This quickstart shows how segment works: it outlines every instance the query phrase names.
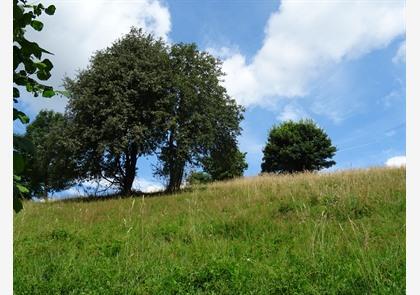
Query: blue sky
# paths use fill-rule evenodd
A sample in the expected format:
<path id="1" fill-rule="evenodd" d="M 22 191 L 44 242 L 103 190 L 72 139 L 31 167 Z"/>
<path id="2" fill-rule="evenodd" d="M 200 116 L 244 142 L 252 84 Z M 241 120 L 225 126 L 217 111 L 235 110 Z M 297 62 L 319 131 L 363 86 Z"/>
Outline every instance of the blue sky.
<path id="1" fill-rule="evenodd" d="M 331 170 L 385 165 L 388 160 L 398 163 L 405 162 L 405 26 L 403 1 L 263 1 L 227 0 L 207 1 L 169 0 L 164 2 L 150 1 L 94 1 L 88 4 L 84 2 L 56 1 L 57 11 L 56 15 L 45 20 L 45 30 L 42 35 L 30 34 L 55 55 L 52 59 L 56 67 L 51 81 L 52 85 L 59 85 L 64 73 L 70 76 L 74 75 L 76 69 L 85 67 L 92 52 L 108 45 L 118 37 L 127 32 L 131 25 L 140 26 L 169 42 L 195 42 L 203 50 L 207 50 L 224 60 L 223 70 L 227 73 L 224 83 L 230 95 L 247 108 L 242 124 L 243 132 L 239 139 L 241 151 L 247 152 L 248 169 L 244 175 L 255 175 L 259 173 L 263 149 L 270 127 L 288 119 L 312 118 L 327 132 L 338 149 L 334 159 L 337 163 Z M 24 96 L 21 106 L 33 118 L 40 109 L 46 108 L 63 111 L 66 103 L 64 97 L 48 101 Z M 155 185 L 150 165 L 155 160 L 151 157 L 139 161 L 139 184 L 142 188 Z M 79 4 L 78 15 L 72 14 L 72 5 Z M 21 132 L 25 128 L 15 123 L 15 132 Z"/>

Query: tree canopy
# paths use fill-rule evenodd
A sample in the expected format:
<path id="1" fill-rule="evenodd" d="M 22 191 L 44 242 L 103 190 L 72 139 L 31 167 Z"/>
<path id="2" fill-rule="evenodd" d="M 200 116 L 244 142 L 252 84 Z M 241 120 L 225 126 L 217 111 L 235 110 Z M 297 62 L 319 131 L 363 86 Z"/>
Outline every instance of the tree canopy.
<path id="1" fill-rule="evenodd" d="M 221 69 L 221 62 L 206 52 L 198 51 L 196 44 L 175 44 L 170 48 L 171 82 L 169 89 L 170 101 L 170 119 L 165 138 L 161 146 L 158 157 L 161 163 L 156 172 L 158 175 L 166 177 L 168 181 L 167 190 L 171 192 L 178 190 L 184 178 L 186 165 L 197 166 L 203 165 L 203 160 L 208 158 L 217 144 L 218 137 L 222 137 L 235 143 L 241 130 L 239 124 L 243 117 L 243 108 L 237 105 L 235 101 L 227 95 L 226 89 L 220 83 L 223 76 Z"/>
<path id="2" fill-rule="evenodd" d="M 244 172 L 248 166 L 245 159 L 246 153 L 242 153 L 239 149 L 236 142 L 235 138 L 228 138 L 218 137 L 215 141 L 212 148 L 210 149 L 209 156 L 205 157 L 202 162 L 203 164 L 203 170 L 208 173 L 213 181 L 230 179 L 242 176 Z"/>
<path id="3" fill-rule="evenodd" d="M 274 172 L 278 173 L 291 172 L 312 171 L 330 167 L 336 163 L 332 159 L 337 150 L 326 133 L 311 120 L 301 120 L 298 122 L 288 121 L 273 127 L 270 131 L 267 143 L 263 151 L 263 161 L 261 167 L 263 172 Z"/>
<path id="4" fill-rule="evenodd" d="M 224 153 L 238 159 L 236 136 L 240 134 L 239 122 L 243 119 L 243 109 L 227 95 L 225 88 L 221 86 L 221 62 L 206 52 L 198 51 L 196 44 L 176 44 L 169 46 L 133 27 L 130 32 L 111 46 L 94 54 L 88 67 L 80 72 L 75 79 L 66 79 L 65 87 L 70 96 L 69 103 L 66 113 L 72 130 L 70 138 L 75 153 L 78 157 L 79 179 L 96 179 L 103 178 L 118 186 L 122 194 L 129 194 L 136 174 L 136 166 L 138 157 L 156 152 L 159 162 L 154 173 L 168 180 L 167 191 L 178 191 L 184 178 L 186 166 L 206 166 L 210 159 L 220 160 L 217 153 Z M 227 177 L 241 174 L 244 164 L 241 168 L 232 173 L 216 177 Z M 221 137 L 230 142 L 229 147 L 220 144 Z M 209 172 L 215 175 L 215 169 L 209 167 Z M 232 167 L 224 166 L 227 170 Z"/>
<path id="5" fill-rule="evenodd" d="M 123 194 L 129 194 L 136 174 L 136 165 L 139 157 L 152 152 L 165 135 L 166 127 L 170 118 L 167 112 L 168 107 L 168 96 L 169 66 L 166 45 L 160 40 L 155 40 L 152 35 L 146 35 L 139 29 L 132 28 L 130 32 L 107 48 L 97 52 L 92 56 L 89 66 L 80 72 L 75 79 L 66 79 L 65 86 L 69 93 L 69 102 L 66 114 L 71 123 L 72 135 L 70 139 L 73 143 L 74 152 L 79 156 L 79 179 L 95 179 L 102 178 L 117 186 Z"/>
<path id="6" fill-rule="evenodd" d="M 29 152 L 23 151 L 27 160 L 22 176 L 23 180 L 30 191 L 29 197 L 34 196 L 42 196 L 47 199 L 49 193 L 65 189 L 69 187 L 74 183 L 76 167 L 76 162 L 73 158 L 69 145 L 68 139 L 66 135 L 67 123 L 63 114 L 50 111 L 41 111 L 37 116 L 34 121 L 27 126 L 26 133 L 23 137 L 32 143 L 33 149 Z"/>

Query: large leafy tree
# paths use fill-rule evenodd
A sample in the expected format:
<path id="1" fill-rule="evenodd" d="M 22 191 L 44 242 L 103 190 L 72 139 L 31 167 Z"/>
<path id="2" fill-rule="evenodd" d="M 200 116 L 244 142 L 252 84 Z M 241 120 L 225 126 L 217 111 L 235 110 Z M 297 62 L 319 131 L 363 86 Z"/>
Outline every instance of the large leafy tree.
<path id="1" fill-rule="evenodd" d="M 136 166 L 138 158 L 153 151 L 164 136 L 169 117 L 167 112 L 168 104 L 169 61 L 166 45 L 160 40 L 154 39 L 152 35 L 146 35 L 140 29 L 132 28 L 130 32 L 107 48 L 97 52 L 91 58 L 90 65 L 79 73 L 75 79 L 66 79 L 65 86 L 69 93 L 69 102 L 66 114 L 71 123 L 72 136 L 68 137 L 72 143 L 74 152 L 79 156 L 79 177 L 83 179 L 105 179 L 119 188 L 122 194 L 129 194 L 136 174 Z"/>
<path id="2" fill-rule="evenodd" d="M 176 44 L 171 47 L 170 56 L 171 72 L 171 84 L 169 90 L 171 102 L 170 114 L 171 118 L 165 140 L 162 144 L 158 158 L 161 164 L 157 171 L 158 174 L 167 178 L 167 191 L 172 192 L 178 190 L 181 186 L 187 165 L 202 165 L 204 159 L 208 158 L 211 151 L 215 151 L 216 140 L 220 136 L 226 139 L 235 141 L 241 130 L 239 124 L 243 117 L 243 108 L 237 105 L 233 99 L 228 96 L 225 89 L 220 83 L 223 76 L 221 69 L 221 62 L 209 54 L 198 50 L 195 44 Z"/>
<path id="3" fill-rule="evenodd" d="M 67 122 L 63 114 L 50 111 L 41 111 L 37 116 L 33 122 L 29 124 L 23 137 L 32 143 L 33 149 L 29 152 L 24 151 L 27 161 L 22 176 L 24 181 L 31 192 L 28 196 L 42 196 L 47 199 L 49 193 L 68 188 L 74 183 L 76 167 L 76 163 L 73 158 L 66 133 L 67 127 Z"/>
<path id="4" fill-rule="evenodd" d="M 50 53 L 41 47 L 35 42 L 31 41 L 26 38 L 26 32 L 28 27 L 38 31 L 43 30 L 43 24 L 39 19 L 42 13 L 52 16 L 55 12 L 55 6 L 51 5 L 45 8 L 41 3 L 35 4 L 29 4 L 24 0 L 13 0 L 13 80 L 14 84 L 13 91 L 13 100 L 16 105 L 20 96 L 20 91 L 25 90 L 35 96 L 52 97 L 55 93 L 52 87 L 44 84 L 42 81 L 48 80 L 51 75 L 50 72 L 53 66 L 50 60 L 43 56 Z M 14 137 L 14 144 L 13 167 L 14 172 L 13 179 L 13 201 L 13 206 L 16 213 L 22 209 L 22 205 L 19 198 L 30 191 L 24 185 L 21 178 L 25 165 L 25 160 L 21 151 L 31 151 L 31 144 L 26 140 Z M 16 106 L 13 109 L 13 120 L 19 120 L 26 125 L 29 121 L 29 117 Z"/>
<path id="5" fill-rule="evenodd" d="M 301 120 L 298 122 L 288 121 L 273 127 L 270 131 L 267 143 L 263 151 L 263 161 L 261 167 L 263 172 L 273 172 L 280 173 L 291 172 L 312 171 L 330 167 L 336 163 L 332 159 L 337 149 L 332 143 L 328 135 L 311 120 Z"/>

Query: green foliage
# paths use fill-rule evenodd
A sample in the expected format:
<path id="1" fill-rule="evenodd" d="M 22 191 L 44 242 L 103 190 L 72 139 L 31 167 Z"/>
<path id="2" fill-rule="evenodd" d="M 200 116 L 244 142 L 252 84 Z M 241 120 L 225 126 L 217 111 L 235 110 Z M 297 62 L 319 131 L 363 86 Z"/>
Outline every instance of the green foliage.
<path id="1" fill-rule="evenodd" d="M 213 180 L 224 180 L 231 179 L 237 177 L 243 176 L 243 172 L 247 169 L 248 165 L 245 160 L 246 153 L 240 152 L 238 148 L 236 143 L 230 138 L 225 139 L 222 137 L 218 137 L 215 142 L 212 149 L 210 151 L 209 156 L 205 157 L 202 162 L 203 164 L 203 170 L 209 174 Z"/>
<path id="2" fill-rule="evenodd" d="M 25 203 L 25 214 L 17 214 L 14 219 L 14 294 L 404 294 L 406 270 L 405 231 L 405 169 L 370 169 L 326 174 L 307 173 L 286 175 L 270 175 L 209 184 L 207 190 L 195 189 L 168 197 L 136 198 L 89 202 L 68 202 Z"/>
<path id="3" fill-rule="evenodd" d="M 168 178 L 168 191 L 174 191 L 179 189 L 183 179 L 186 165 L 202 165 L 204 160 L 221 151 L 228 153 L 228 149 L 222 149 L 217 140 L 223 139 L 233 143 L 232 149 L 236 148 L 236 138 L 240 131 L 239 123 L 242 118 L 243 109 L 230 98 L 220 83 L 222 75 L 221 62 L 205 52 L 200 52 L 194 44 L 176 44 L 168 49 L 161 40 L 157 40 L 134 27 L 129 33 L 109 47 L 96 53 L 92 58 L 88 68 L 80 72 L 75 80 L 67 79 L 65 85 L 70 95 L 67 116 L 71 122 L 72 134 L 69 138 L 79 158 L 80 170 L 79 178 L 103 178 L 118 186 L 122 194 L 129 194 L 136 172 L 137 158 L 157 151 L 161 166 L 156 168 L 156 174 Z M 243 165 L 239 167 L 223 167 L 217 176 L 227 178 L 231 175 L 239 175 L 244 170 Z M 235 150 L 232 154 L 235 160 L 241 160 L 241 154 Z M 213 174 L 215 169 L 209 169 Z"/>
<path id="4" fill-rule="evenodd" d="M 28 125 L 26 133 L 22 138 L 32 143 L 32 148 L 30 151 L 26 150 L 21 151 L 27 160 L 25 167 L 21 174 L 25 182 L 31 193 L 28 197 L 34 195 L 47 197 L 48 193 L 68 188 L 73 184 L 76 176 L 76 161 L 73 159 L 72 152 L 69 146 L 67 133 L 68 125 L 64 116 L 60 113 L 56 113 L 52 111 L 41 111 L 32 123 Z"/>
<path id="5" fill-rule="evenodd" d="M 55 10 L 54 4 L 46 8 L 41 3 L 34 5 L 27 4 L 27 1 L 21 0 L 14 0 L 13 13 L 13 40 L 14 44 L 13 49 L 13 68 L 14 72 L 13 77 L 14 83 L 19 86 L 25 87 L 27 91 L 32 93 L 35 97 L 41 94 L 45 97 L 54 93 L 52 87 L 42 84 L 32 77 L 35 75 L 40 80 L 46 80 L 51 76 L 50 72 L 53 66 L 49 59 L 42 59 L 44 53 L 52 54 L 41 47 L 35 42 L 27 40 L 25 36 L 27 26 L 31 26 L 34 30 L 41 31 L 43 28 L 43 23 L 37 19 L 44 12 L 50 15 L 54 14 Z M 19 90 L 14 87 L 14 98 L 19 98 Z"/>
<path id="6" fill-rule="evenodd" d="M 46 59 L 42 59 L 44 53 L 51 54 L 48 51 L 42 48 L 35 42 L 27 40 L 25 36 L 27 26 L 30 26 L 37 31 L 43 30 L 43 23 L 37 19 L 44 12 L 49 15 L 53 15 L 55 11 L 55 6 L 51 5 L 46 8 L 40 3 L 36 5 L 27 4 L 27 0 L 13 0 L 13 81 L 16 87 L 13 87 L 13 102 L 17 104 L 20 93 L 18 87 L 24 88 L 36 97 L 40 94 L 44 97 L 52 97 L 55 93 L 52 87 L 41 83 L 34 78 L 35 74 L 39 80 L 45 81 L 51 76 L 50 72 L 53 66 L 50 60 Z M 25 160 L 20 152 L 28 148 L 19 144 L 23 143 L 23 140 L 14 141 L 14 167 L 13 190 L 13 201 L 15 213 L 22 209 L 22 205 L 19 199 L 24 195 L 28 193 L 28 189 L 23 185 L 20 173 L 24 171 Z M 26 114 L 16 108 L 13 108 L 13 120 L 19 120 L 24 124 L 29 123 L 29 119 Z"/>
<path id="7" fill-rule="evenodd" d="M 312 171 L 330 167 L 336 163 L 331 159 L 334 155 L 336 151 L 336 147 L 332 145 L 331 141 L 327 134 L 311 120 L 301 120 L 298 122 L 288 121 L 273 127 L 270 131 L 268 141 L 263 151 L 263 162 L 261 166 L 263 172 L 276 172 L 278 173 L 291 172 Z"/>
<path id="8" fill-rule="evenodd" d="M 136 174 L 136 164 L 139 157 L 152 152 L 165 135 L 165 130 L 169 117 L 166 111 L 168 103 L 167 92 L 167 86 L 169 80 L 168 59 L 166 48 L 162 40 L 155 40 L 152 35 L 146 35 L 139 29 L 132 28 L 130 32 L 107 48 L 97 52 L 92 57 L 88 68 L 80 72 L 74 80 L 67 79 L 65 85 L 70 95 L 67 114 L 71 124 L 72 131 L 69 140 L 74 148 L 74 153 L 79 156 L 80 171 L 80 178 L 96 179 L 103 178 L 118 186 L 123 194 L 129 194 Z"/>
<path id="9" fill-rule="evenodd" d="M 221 68 L 221 62 L 206 52 L 200 52 L 195 44 L 176 44 L 171 47 L 170 53 L 171 75 L 170 95 L 171 101 L 169 114 L 171 118 L 166 138 L 162 145 L 159 155 L 161 166 L 156 170 L 157 174 L 168 178 L 167 190 L 171 192 L 178 190 L 182 182 L 186 165 L 202 165 L 202 162 L 214 148 L 213 143 L 221 136 L 228 141 L 235 141 L 241 130 L 239 124 L 243 117 L 243 108 L 237 105 L 235 101 L 227 95 L 226 90 L 220 83 L 223 75 Z"/>
<path id="10" fill-rule="evenodd" d="M 211 176 L 208 173 L 204 172 L 191 172 L 187 178 L 187 183 L 190 185 L 196 185 L 210 183 L 212 180 Z"/>

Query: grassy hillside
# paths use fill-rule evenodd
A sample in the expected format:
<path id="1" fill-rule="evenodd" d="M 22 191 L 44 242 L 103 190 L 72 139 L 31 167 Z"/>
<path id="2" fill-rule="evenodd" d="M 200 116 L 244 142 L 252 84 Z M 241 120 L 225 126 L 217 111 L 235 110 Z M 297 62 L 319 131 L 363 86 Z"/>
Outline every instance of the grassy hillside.
<path id="1" fill-rule="evenodd" d="M 171 196 L 150 198 L 136 198 L 89 202 L 26 203 L 23 211 L 14 217 L 14 282 L 15 294 L 403 294 L 405 289 L 405 169 L 386 169 L 378 168 L 322 175 L 302 174 L 291 176 L 264 176 L 219 183 Z"/>

